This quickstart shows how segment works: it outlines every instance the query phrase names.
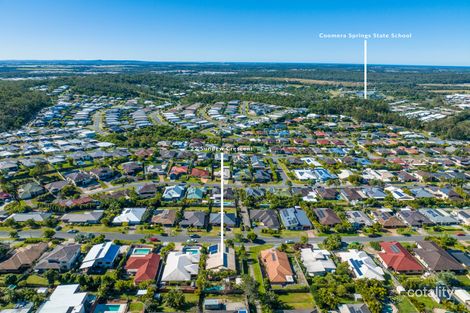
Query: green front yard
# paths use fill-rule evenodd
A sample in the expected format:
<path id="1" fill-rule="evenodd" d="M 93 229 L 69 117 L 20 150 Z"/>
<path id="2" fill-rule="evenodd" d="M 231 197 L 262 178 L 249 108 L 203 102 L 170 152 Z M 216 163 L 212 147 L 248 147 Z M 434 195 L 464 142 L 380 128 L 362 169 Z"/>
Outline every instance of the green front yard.
<path id="1" fill-rule="evenodd" d="M 284 295 L 279 295 L 279 299 L 283 304 L 283 308 L 291 310 L 299 310 L 312 309 L 314 306 L 314 301 L 312 296 L 311 293 L 305 292 L 307 293 L 292 293 Z"/>

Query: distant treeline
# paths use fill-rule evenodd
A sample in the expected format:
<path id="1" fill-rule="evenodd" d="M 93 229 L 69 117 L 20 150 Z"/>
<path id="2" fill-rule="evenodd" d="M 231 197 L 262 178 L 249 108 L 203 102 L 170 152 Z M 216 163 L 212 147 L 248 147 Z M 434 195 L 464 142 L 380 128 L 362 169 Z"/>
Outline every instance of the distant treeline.
<path id="1" fill-rule="evenodd" d="M 29 89 L 31 85 L 29 82 L 9 81 L 0 81 L 0 132 L 14 128 L 20 127 L 30 120 L 35 117 L 36 113 L 43 108 L 51 104 L 50 98 L 44 93 L 37 91 L 33 91 Z"/>

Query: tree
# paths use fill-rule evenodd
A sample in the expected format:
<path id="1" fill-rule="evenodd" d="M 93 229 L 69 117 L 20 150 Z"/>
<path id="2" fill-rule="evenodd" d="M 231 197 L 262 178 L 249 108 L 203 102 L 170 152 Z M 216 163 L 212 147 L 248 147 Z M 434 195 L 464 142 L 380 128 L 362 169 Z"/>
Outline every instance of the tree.
<path id="1" fill-rule="evenodd" d="M 259 283 L 251 276 L 246 274 L 242 276 L 242 282 L 241 286 L 243 291 L 249 302 L 253 303 L 257 300 L 259 295 L 258 289 L 259 287 Z"/>
<path id="2" fill-rule="evenodd" d="M 247 239 L 251 241 L 252 242 L 254 242 L 257 238 L 258 237 L 257 234 L 252 231 L 247 234 Z"/>
<path id="3" fill-rule="evenodd" d="M 54 230 L 50 229 L 46 229 L 45 231 L 44 229 L 43 235 L 44 237 L 49 239 L 54 237 L 55 233 L 56 234 Z"/>
<path id="4" fill-rule="evenodd" d="M 182 291 L 178 289 L 171 289 L 165 296 L 165 303 L 170 307 L 176 309 L 181 309 L 184 307 L 185 303 L 185 299 L 184 295 Z"/>
<path id="5" fill-rule="evenodd" d="M 9 236 L 13 239 L 15 239 L 19 238 L 19 236 L 18 231 L 14 230 L 9 232 Z"/>
<path id="6" fill-rule="evenodd" d="M 303 244 L 307 244 L 308 242 L 308 237 L 304 235 L 303 234 L 300 238 L 300 243 Z"/>
<path id="7" fill-rule="evenodd" d="M 273 291 L 269 290 L 267 291 L 266 291 L 262 297 L 262 303 L 271 311 L 272 311 L 280 307 L 282 305 L 281 304 L 278 297 Z"/>
<path id="8" fill-rule="evenodd" d="M 323 245 L 325 248 L 326 249 L 331 251 L 340 249 L 342 245 L 342 243 L 341 236 L 337 234 L 332 234 L 334 235 L 330 235 L 323 241 Z"/>
<path id="9" fill-rule="evenodd" d="M 52 286 L 54 285 L 55 281 L 59 279 L 59 275 L 57 271 L 50 269 L 44 273 L 44 277 L 48 280 L 49 285 Z"/>
<path id="10" fill-rule="evenodd" d="M 16 275 L 11 274 L 7 274 L 5 277 L 5 278 L 4 282 L 6 286 L 13 285 L 17 283 L 17 279 Z"/>

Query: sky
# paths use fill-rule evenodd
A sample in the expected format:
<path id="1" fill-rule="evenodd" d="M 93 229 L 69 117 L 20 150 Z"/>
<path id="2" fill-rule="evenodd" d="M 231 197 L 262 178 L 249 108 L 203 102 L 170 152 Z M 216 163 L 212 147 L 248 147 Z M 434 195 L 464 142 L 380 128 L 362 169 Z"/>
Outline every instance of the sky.
<path id="1" fill-rule="evenodd" d="M 470 66 L 470 1 L 466 0 L 412 0 L 322 0 L 281 0 L 165 0 L 0 0 L 0 60 L 98 60 L 198 61 L 205 62 L 301 62 L 324 63 L 363 63 L 363 39 L 321 39 L 318 34 L 359 33 L 411 33 L 411 39 L 368 39 L 368 63 L 374 64 L 455 65 Z"/>

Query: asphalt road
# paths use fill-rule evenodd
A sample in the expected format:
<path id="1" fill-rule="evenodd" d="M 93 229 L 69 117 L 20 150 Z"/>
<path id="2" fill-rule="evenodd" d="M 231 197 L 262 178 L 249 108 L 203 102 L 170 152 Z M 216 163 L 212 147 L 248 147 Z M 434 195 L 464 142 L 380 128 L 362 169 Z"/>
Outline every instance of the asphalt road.
<path id="1" fill-rule="evenodd" d="M 346 243 L 356 242 L 365 243 L 376 241 L 406 241 L 411 242 L 423 240 L 427 236 L 421 235 L 401 236 L 386 236 L 373 238 L 360 236 L 348 236 L 342 237 L 342 241 Z M 125 240 L 136 241 L 148 237 L 147 235 L 112 232 L 102 233 L 110 240 Z M 265 243 L 270 244 L 279 244 L 283 243 L 287 240 L 300 241 L 300 236 L 298 239 L 294 238 L 280 238 L 259 236 L 257 243 L 261 244 Z M 153 236 L 164 242 L 185 242 L 189 239 L 188 235 L 181 234 L 174 236 L 163 236 L 155 235 Z M 42 237 L 43 231 L 40 230 L 19 231 L 19 236 L 24 239 L 29 238 L 37 238 Z M 215 243 L 219 241 L 221 237 L 215 236 L 202 236 L 196 239 L 199 243 Z M 56 232 L 55 238 L 66 239 L 74 238 L 76 234 L 71 234 L 61 231 Z M 309 239 L 309 243 L 321 243 L 326 237 L 314 237 Z M 464 236 L 452 236 L 460 240 L 470 240 L 470 235 L 466 235 Z M 0 232 L 0 238 L 8 238 L 9 234 L 6 232 Z M 226 238 L 229 239 L 233 238 L 233 234 L 226 234 Z M 85 232 L 79 232 L 82 234 L 88 234 Z"/>

